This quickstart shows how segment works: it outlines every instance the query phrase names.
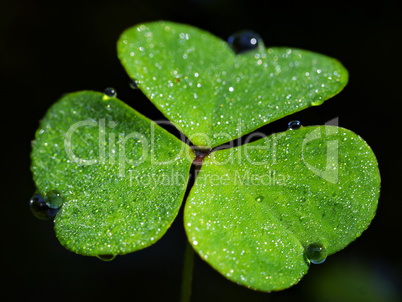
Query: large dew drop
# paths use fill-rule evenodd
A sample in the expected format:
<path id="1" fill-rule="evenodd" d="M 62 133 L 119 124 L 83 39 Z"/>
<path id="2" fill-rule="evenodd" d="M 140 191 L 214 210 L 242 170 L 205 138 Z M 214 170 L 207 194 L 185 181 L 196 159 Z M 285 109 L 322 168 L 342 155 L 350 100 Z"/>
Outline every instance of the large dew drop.
<path id="1" fill-rule="evenodd" d="M 129 86 L 130 88 L 135 90 L 138 89 L 138 86 L 135 80 L 134 79 L 130 79 L 129 84 Z"/>
<path id="2" fill-rule="evenodd" d="M 320 243 L 312 243 L 307 246 L 305 252 L 306 256 L 310 261 L 311 263 L 315 264 L 319 264 L 323 263 L 326 259 L 327 257 L 327 253 L 326 249 L 324 245 Z"/>
<path id="3" fill-rule="evenodd" d="M 61 207 L 64 201 L 64 199 L 58 191 L 52 190 L 43 196 L 38 193 L 34 194 L 30 201 L 30 207 L 32 212 L 36 218 L 44 220 L 50 219 L 54 217 L 57 213 Z"/>
<path id="4" fill-rule="evenodd" d="M 288 125 L 288 130 L 296 130 L 300 128 L 302 126 L 300 121 L 296 120 L 293 120 L 289 122 Z"/>
<path id="5" fill-rule="evenodd" d="M 240 54 L 248 51 L 256 49 L 264 45 L 262 39 L 259 34 L 256 33 L 252 31 L 246 30 L 244 31 L 240 31 L 233 34 L 228 38 L 228 43 L 232 49 L 236 54 Z"/>
<path id="6" fill-rule="evenodd" d="M 108 97 L 116 97 L 117 95 L 117 93 L 115 89 L 111 87 L 109 87 L 105 89 L 104 92 L 105 96 Z"/>

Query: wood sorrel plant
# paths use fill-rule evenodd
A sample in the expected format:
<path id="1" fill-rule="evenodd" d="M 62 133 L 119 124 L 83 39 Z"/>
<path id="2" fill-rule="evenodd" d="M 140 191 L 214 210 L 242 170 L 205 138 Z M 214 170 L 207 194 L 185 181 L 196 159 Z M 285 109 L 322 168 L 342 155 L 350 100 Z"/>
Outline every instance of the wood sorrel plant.
<path id="1" fill-rule="evenodd" d="M 253 289 L 264 291 L 280 290 L 297 283 L 308 270 L 310 263 L 321 263 L 330 255 L 342 249 L 362 234 L 375 215 L 379 195 L 380 177 L 375 156 L 363 139 L 349 130 L 333 126 L 300 127 L 299 123 L 291 123 L 289 130 L 232 148 L 216 148 L 273 121 L 309 107 L 319 105 L 341 91 L 347 83 L 348 71 L 335 59 L 305 50 L 276 47 L 265 48 L 262 40 L 254 32 L 241 32 L 230 37 L 227 43 L 204 31 L 187 25 L 165 22 L 153 22 L 132 27 L 123 33 L 118 42 L 118 55 L 129 76 L 150 100 L 194 145 L 206 150 L 214 150 L 196 158 L 202 167 L 185 203 L 184 226 L 191 246 L 202 258 L 228 279 Z M 53 217 L 56 235 L 63 246 L 78 254 L 98 257 L 105 260 L 150 246 L 162 237 L 174 220 L 182 204 L 195 154 L 189 146 L 115 97 L 114 91 L 109 89 L 106 93 L 84 91 L 67 94 L 51 107 L 41 122 L 33 144 L 32 157 L 32 172 L 38 192 L 30 201 L 34 213 L 42 218 Z"/>

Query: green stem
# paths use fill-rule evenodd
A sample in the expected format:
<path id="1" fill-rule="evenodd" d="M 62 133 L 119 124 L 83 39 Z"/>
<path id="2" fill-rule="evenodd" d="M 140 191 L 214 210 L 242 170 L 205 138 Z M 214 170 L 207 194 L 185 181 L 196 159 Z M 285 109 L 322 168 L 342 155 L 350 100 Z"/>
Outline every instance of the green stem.
<path id="1" fill-rule="evenodd" d="M 191 298 L 192 280 L 193 276 L 194 258 L 195 252 L 188 240 L 186 240 L 184 256 L 183 263 L 182 277 L 181 288 L 181 297 L 180 302 L 190 302 Z M 196 179 L 199 172 L 201 168 L 201 164 L 204 157 L 206 153 L 204 152 L 197 154 L 196 152 L 196 157 L 193 163 L 195 168 L 194 171 L 194 180 Z"/>
<path id="2" fill-rule="evenodd" d="M 185 249 L 183 267 L 182 275 L 181 292 L 181 298 L 180 302 L 190 302 L 191 294 L 192 280 L 194 261 L 194 251 L 192 247 L 188 241 L 186 239 L 186 244 Z"/>

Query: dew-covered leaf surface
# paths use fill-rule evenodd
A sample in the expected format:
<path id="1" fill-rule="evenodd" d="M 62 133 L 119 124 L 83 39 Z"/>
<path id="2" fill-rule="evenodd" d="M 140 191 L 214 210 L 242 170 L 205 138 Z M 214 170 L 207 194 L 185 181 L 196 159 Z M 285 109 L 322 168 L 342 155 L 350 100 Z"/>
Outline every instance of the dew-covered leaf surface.
<path id="1" fill-rule="evenodd" d="M 33 143 L 32 160 L 32 172 L 39 194 L 46 197 L 50 191 L 57 197 L 54 192 L 63 197 L 64 202 L 55 218 L 55 229 L 57 237 L 66 248 L 83 255 L 99 256 L 103 259 L 111 259 L 115 255 L 128 253 L 148 246 L 155 242 L 165 233 L 178 213 L 186 187 L 193 155 L 189 147 L 173 136 L 117 99 L 97 92 L 84 91 L 66 95 L 53 105 L 42 120 Z"/>
<path id="2" fill-rule="evenodd" d="M 191 191 L 185 207 L 184 222 L 189 241 L 200 256 L 228 279 L 251 288 L 264 291 L 280 290 L 297 283 L 307 271 L 310 263 L 322 263 L 326 257 L 342 249 L 358 237 L 368 226 L 375 214 L 379 195 L 380 179 L 376 158 L 364 140 L 349 130 L 331 126 L 314 126 L 278 133 L 243 146 L 214 152 L 204 159 L 202 168 Z"/>
<path id="3" fill-rule="evenodd" d="M 345 68 L 335 59 L 305 50 L 280 47 L 265 47 L 261 41 L 255 49 L 245 52 L 234 51 L 229 44 L 207 32 L 191 26 L 169 22 L 153 22 L 136 26 L 124 31 L 118 42 L 118 55 L 129 76 L 135 80 L 138 86 L 169 120 L 173 122 L 195 145 L 213 147 L 239 137 L 275 120 L 311 106 L 319 105 L 342 90 L 348 79 L 348 74 Z"/>

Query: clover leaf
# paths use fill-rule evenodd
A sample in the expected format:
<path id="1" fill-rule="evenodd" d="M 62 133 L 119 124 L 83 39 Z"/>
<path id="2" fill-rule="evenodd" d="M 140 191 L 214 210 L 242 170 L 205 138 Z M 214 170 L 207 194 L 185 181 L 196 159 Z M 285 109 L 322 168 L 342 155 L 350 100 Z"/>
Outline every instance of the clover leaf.
<path id="1" fill-rule="evenodd" d="M 305 50 L 276 47 L 266 49 L 262 44 L 254 50 L 237 55 L 226 42 L 204 31 L 190 26 L 168 22 L 152 22 L 130 28 L 123 33 L 118 42 L 118 55 L 127 72 L 136 82 L 138 86 L 166 117 L 176 125 L 195 145 L 213 147 L 235 139 L 275 120 L 314 105 L 319 105 L 342 90 L 348 79 L 348 74 L 345 68 L 335 59 Z"/>
<path id="2" fill-rule="evenodd" d="M 307 271 L 310 263 L 322 263 L 326 257 L 344 248 L 365 230 L 375 215 L 380 187 L 380 177 L 375 156 L 363 139 L 349 130 L 331 126 L 314 126 L 288 130 L 238 147 L 210 152 L 195 159 L 203 165 L 185 203 L 184 222 L 189 241 L 200 256 L 228 279 L 250 288 L 263 291 L 281 290 L 295 284 Z M 104 260 L 141 249 L 154 243 L 165 233 L 175 218 L 184 199 L 195 154 L 188 145 L 113 96 L 109 90 L 107 94 L 90 91 L 82 91 L 65 95 L 49 109 L 37 130 L 32 152 L 32 173 L 38 191 L 31 200 L 31 207 L 40 219 L 55 215 L 54 222 L 57 237 L 65 247 L 79 254 L 99 257 Z M 229 44 L 202 30 L 186 25 L 169 22 L 153 22 L 135 26 L 125 31 L 118 42 L 118 55 L 123 65 L 139 87 L 170 121 L 198 147 L 212 148 L 251 132 L 268 123 L 308 107 L 318 105 L 341 91 L 347 82 L 348 72 L 336 59 L 305 50 L 271 47 L 266 49 L 262 41 L 252 34 L 232 36 Z M 251 42 L 243 50 L 242 42 Z"/>

